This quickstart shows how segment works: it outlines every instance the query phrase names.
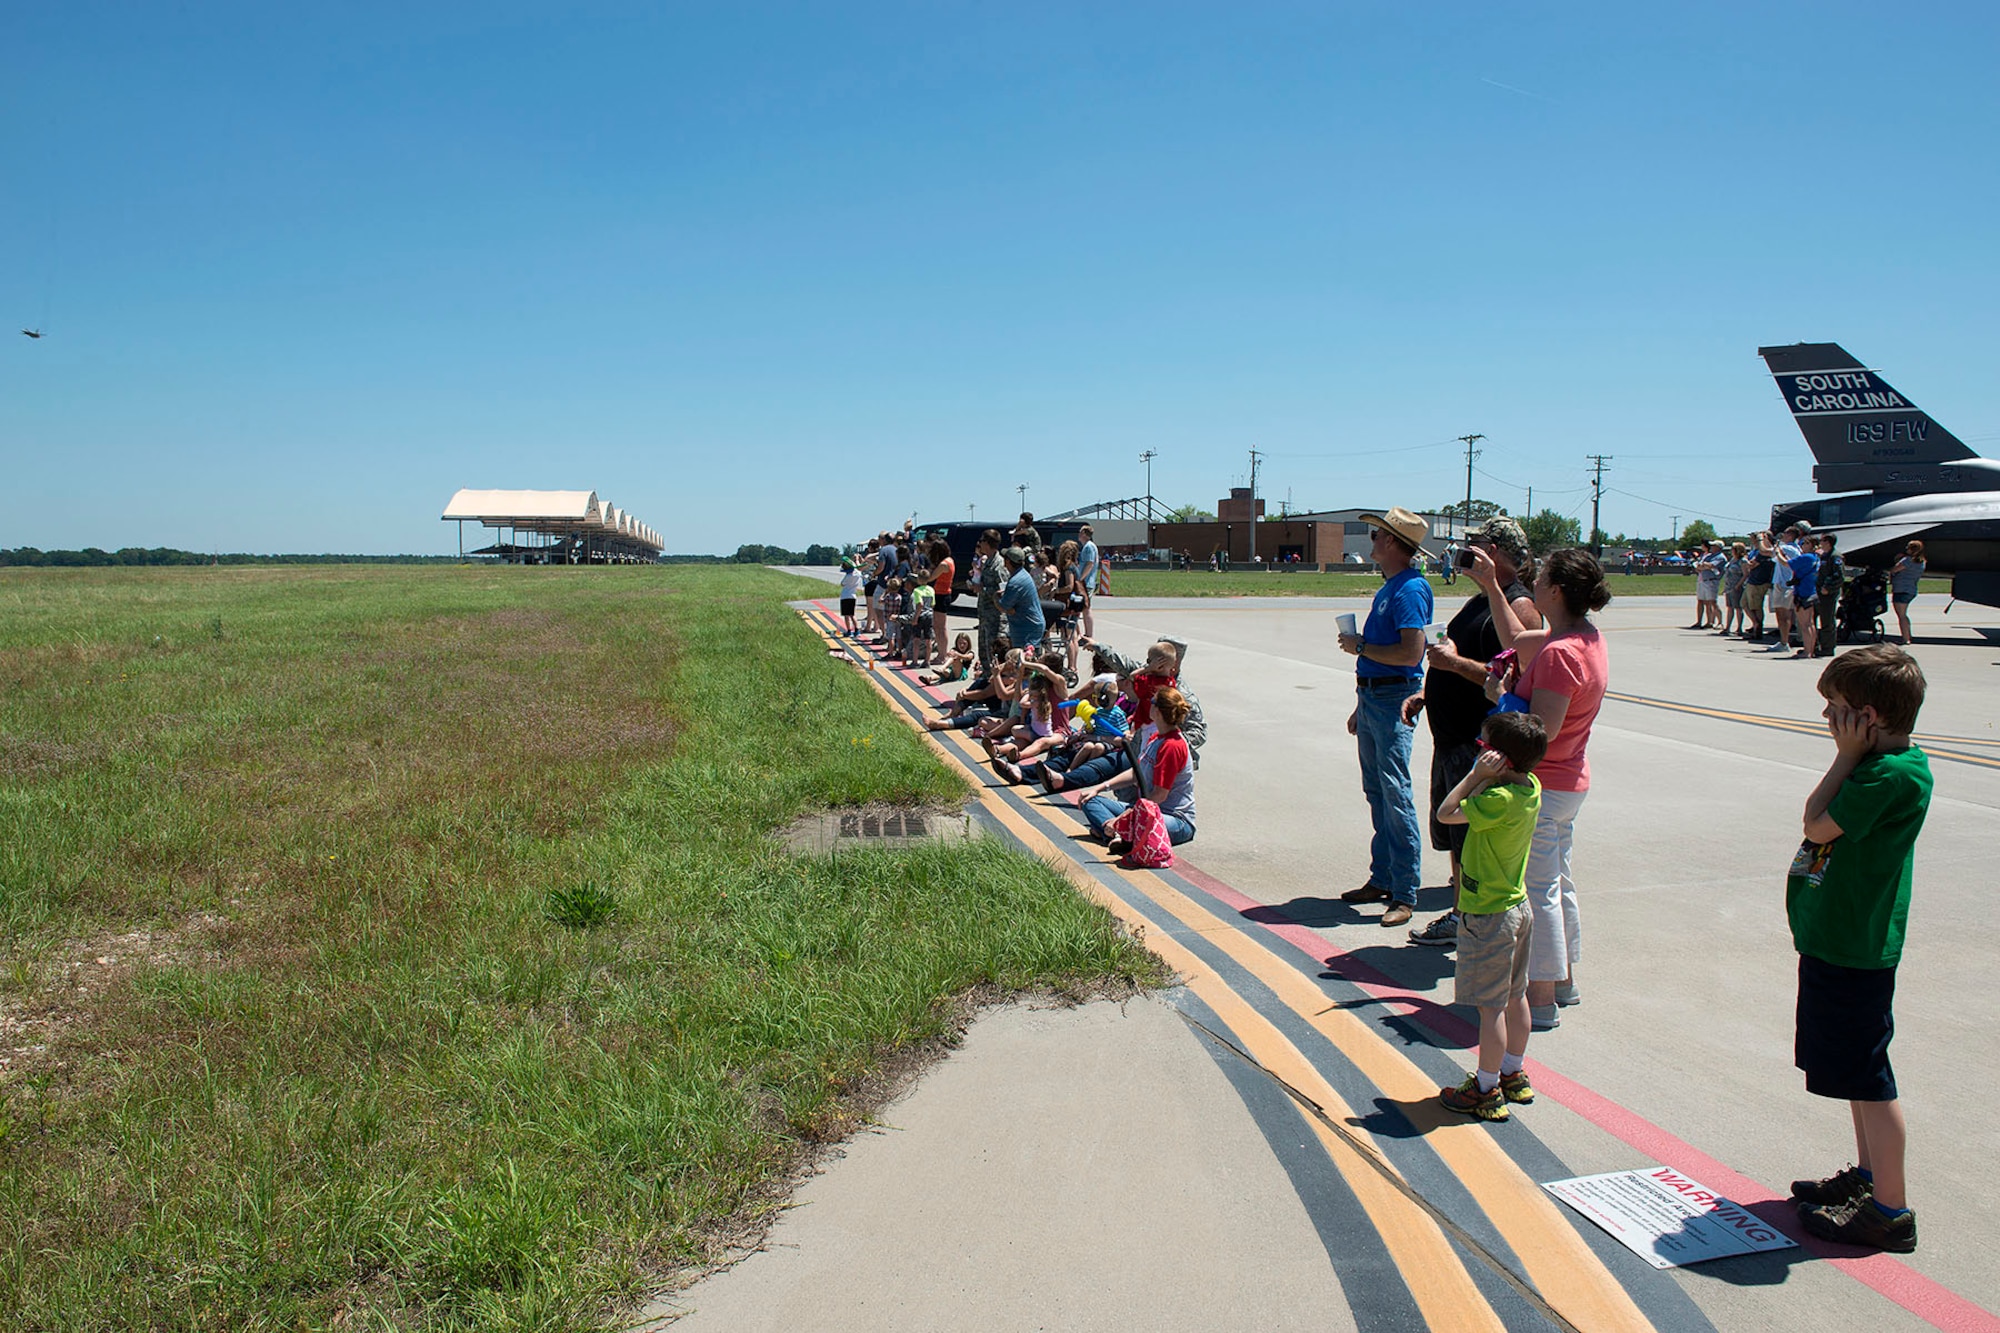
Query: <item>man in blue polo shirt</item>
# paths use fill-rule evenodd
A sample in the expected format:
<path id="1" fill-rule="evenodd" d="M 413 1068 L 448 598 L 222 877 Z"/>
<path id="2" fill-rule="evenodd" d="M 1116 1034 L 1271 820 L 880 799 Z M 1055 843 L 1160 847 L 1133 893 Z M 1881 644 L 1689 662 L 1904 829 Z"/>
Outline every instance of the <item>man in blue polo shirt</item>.
<path id="1" fill-rule="evenodd" d="M 1421 517 L 1399 506 L 1382 515 L 1362 514 L 1358 519 L 1374 528 L 1371 551 L 1385 579 L 1360 634 L 1339 636 L 1341 650 L 1356 655 L 1357 705 L 1346 726 L 1357 738 L 1359 763 L 1373 828 L 1369 880 L 1340 896 L 1345 902 L 1389 902 L 1379 922 L 1384 927 L 1401 926 L 1412 918 L 1420 881 L 1422 824 L 1416 808 L 1410 766 L 1414 725 L 1404 719 L 1403 703 L 1421 687 L 1426 631 L 1433 614 L 1433 592 L 1418 568 L 1429 526 Z"/>
<path id="2" fill-rule="evenodd" d="M 1000 595 L 1000 606 L 1007 618 L 1011 646 L 1030 653 L 1039 646 L 1045 635 L 1045 621 L 1039 591 L 1032 576 L 1025 568 L 1029 555 L 1019 546 L 1010 546 L 1002 553 L 1008 576 Z"/>

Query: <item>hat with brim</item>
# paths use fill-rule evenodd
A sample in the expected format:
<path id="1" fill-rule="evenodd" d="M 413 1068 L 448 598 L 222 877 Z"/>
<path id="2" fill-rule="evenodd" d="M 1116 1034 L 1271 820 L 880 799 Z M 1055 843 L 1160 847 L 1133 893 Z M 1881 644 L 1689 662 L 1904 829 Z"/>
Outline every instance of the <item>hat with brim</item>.
<path id="1" fill-rule="evenodd" d="M 1357 516 L 1359 521 L 1389 533 L 1415 553 L 1426 554 L 1423 544 L 1430 534 L 1427 522 L 1416 514 L 1401 507 L 1391 507 L 1383 514 L 1363 513 Z"/>

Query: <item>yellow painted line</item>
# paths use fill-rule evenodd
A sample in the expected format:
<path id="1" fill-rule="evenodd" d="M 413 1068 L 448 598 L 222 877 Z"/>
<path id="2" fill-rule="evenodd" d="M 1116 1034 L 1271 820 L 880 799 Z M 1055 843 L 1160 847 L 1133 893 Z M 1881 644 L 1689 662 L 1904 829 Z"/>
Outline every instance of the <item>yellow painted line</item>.
<path id="1" fill-rule="evenodd" d="M 1511 1245 L 1530 1280 L 1546 1300 L 1581 1329 L 1650 1330 L 1651 1324 L 1546 1194 L 1479 1127 L 1436 1106 L 1437 1087 L 1427 1075 L 1348 1011 L 1330 1005 L 1324 992 L 1210 909 L 1198 904 L 1156 876 L 1141 877 L 1111 866 L 1182 924 L 1205 935 L 1329 1039 L 1380 1090 L 1403 1105 L 1413 1120 L 1424 1122 L 1423 1107 L 1434 1108 L 1425 1138 Z M 1146 941 L 1234 1031 L 1257 1061 L 1333 1114 L 1352 1112 L 1296 1047 L 1184 946 L 1155 932 Z M 1434 1222 L 1403 1198 L 1326 1127 L 1307 1117 L 1388 1244 L 1393 1236 L 1375 1202 L 1414 1214 L 1452 1260 L 1452 1271 L 1462 1278 L 1465 1272 Z M 980 801 L 1030 846 L 1040 845 L 1074 884 L 1130 926 L 1155 924 L 1076 866 L 1050 839 L 990 788 L 979 788 Z M 955 747 L 976 762 L 980 754 L 961 733 L 950 732 Z M 1391 1254 L 1416 1291 L 1408 1265 L 1391 1242 Z M 896 676 L 892 679 L 915 699 L 926 698 Z M 936 748 L 948 754 L 937 733 L 923 732 Z M 1435 1328 L 1473 1327 L 1462 1322 L 1439 1324 L 1426 1312 Z M 1373 1176 L 1371 1190 L 1362 1188 L 1361 1173 Z"/>

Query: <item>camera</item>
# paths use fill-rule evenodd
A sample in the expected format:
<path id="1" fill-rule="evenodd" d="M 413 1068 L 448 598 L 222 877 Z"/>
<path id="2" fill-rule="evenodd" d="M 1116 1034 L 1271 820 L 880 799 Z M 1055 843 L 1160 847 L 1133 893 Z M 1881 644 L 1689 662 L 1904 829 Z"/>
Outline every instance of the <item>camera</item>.
<path id="1" fill-rule="evenodd" d="M 1457 554 L 1455 564 L 1460 568 L 1471 569 L 1475 562 L 1473 547 L 1464 547 Z"/>

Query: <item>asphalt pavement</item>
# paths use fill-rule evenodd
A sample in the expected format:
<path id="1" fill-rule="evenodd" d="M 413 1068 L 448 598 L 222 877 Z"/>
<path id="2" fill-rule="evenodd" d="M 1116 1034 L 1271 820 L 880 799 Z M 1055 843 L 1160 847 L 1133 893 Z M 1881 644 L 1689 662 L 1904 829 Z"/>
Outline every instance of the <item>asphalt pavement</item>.
<path id="1" fill-rule="evenodd" d="M 1982 869 L 2000 801 L 2000 612 L 1921 598 L 1915 651 L 1931 683 L 1918 731 L 1936 777 L 1897 999 L 1896 1069 L 1911 1127 L 1910 1180 L 1923 1243 L 1905 1260 L 1810 1247 L 1653 1273 L 1564 1209 L 1564 1231 L 1497 1175 L 1458 1125 L 1436 1128 L 1408 1089 L 1468 1065 L 1463 1011 L 1449 1010 L 1450 952 L 1419 948 L 1336 896 L 1365 878 L 1368 823 L 1345 717 L 1352 704 L 1351 661 L 1336 650 L 1333 613 L 1365 607 L 1361 599 L 1108 600 L 1097 604 L 1097 636 L 1131 652 L 1163 633 L 1190 643 L 1183 679 L 1201 695 L 1211 729 L 1197 781 L 1201 831 L 1177 873 L 1107 875 L 1073 839 L 1074 813 L 1011 789 L 987 794 L 1012 837 L 1079 866 L 1079 885 L 1137 920 L 1190 984 L 1161 1002 L 1179 1021 L 1048 1017 L 1002 1041 L 983 1038 L 991 1019 L 889 1114 L 912 1129 L 867 1140 L 806 1189 L 813 1229 L 780 1222 L 771 1249 L 675 1298 L 697 1327 L 771 1327 L 806 1283 L 828 1309 L 861 1314 L 817 1327 L 944 1328 L 1272 1327 L 1308 1310 L 1315 1326 L 1764 1328 L 1856 1321 L 1885 1328 L 2000 1328 L 2000 1214 L 1983 1179 L 1999 1138 L 1984 1095 L 1999 1042 Z M 1795 962 L 1783 916 L 1783 887 L 1805 796 L 1832 755 L 1813 686 L 1820 667 L 1687 629 L 1689 598 L 1629 598 L 1596 617 L 1610 640 L 1612 685 L 1590 747 L 1594 786 L 1578 822 L 1575 868 L 1584 914 L 1583 1003 L 1530 1046 L 1543 1096 L 1509 1125 L 1472 1130 L 1505 1155 L 1498 1174 L 1532 1182 L 1665 1162 L 1781 1221 L 1786 1181 L 1829 1172 L 1853 1157 L 1845 1108 L 1807 1096 L 1790 1060 Z M 1301 1108 L 1336 1105 L 1441 1221 L 1445 1261 L 1427 1264 L 1408 1249 L 1429 1223 L 1400 1221 L 1335 1131 Z M 1198 1219 L 1132 1203 L 1135 1163 L 1187 1179 L 1212 1210 Z M 1085 1202 L 1127 1219 L 1117 1250 L 1100 1249 L 1063 1224 Z M 1009 1169 L 970 1176 L 942 1165 L 1008 1141 L 1061 1148 L 1007 1153 Z M 1446 858 L 1428 852 L 1420 922 L 1448 903 Z M 982 1244 L 953 1243 L 938 1215 L 989 1219 Z M 1463 1290 L 1428 1290 L 1422 1273 L 1456 1258 Z M 839 1200 L 872 1169 L 875 1212 Z M 1035 1082 L 1034 1113 L 1010 1113 L 1007 1087 Z M 1191 1251 L 1256 1280 L 1233 1286 L 1187 1256 Z M 914 716 L 928 703 L 892 679 L 890 697 Z M 1224 1206 L 1244 1202 L 1273 1236 L 1246 1229 Z M 1297 1054 L 1289 1085 L 1321 1088 L 1302 1103 L 1275 1081 Z M 1132 1284 L 1105 1275 L 1152 1264 L 1165 1275 Z M 1178 1116 L 1207 1130 L 1192 1138 L 1161 1126 Z M 1527 1274 L 1525 1299 L 1495 1273 Z M 1537 1262 L 1541 1251 L 1570 1253 L 1564 1268 Z M 1097 1042 L 1091 1060 L 1055 1054 Z M 704 1303 L 729 1317 L 702 1325 Z"/>

